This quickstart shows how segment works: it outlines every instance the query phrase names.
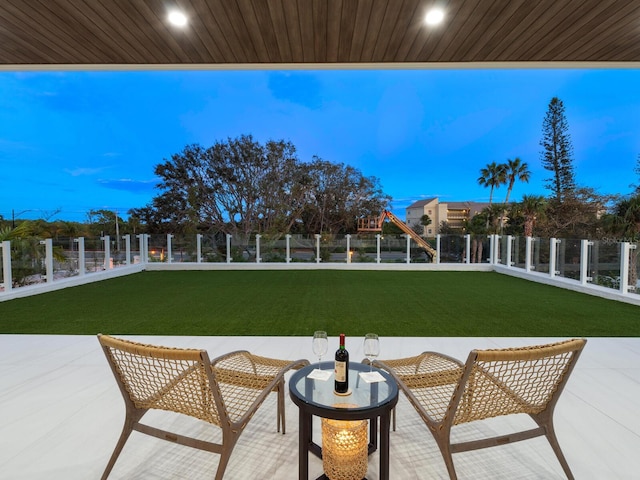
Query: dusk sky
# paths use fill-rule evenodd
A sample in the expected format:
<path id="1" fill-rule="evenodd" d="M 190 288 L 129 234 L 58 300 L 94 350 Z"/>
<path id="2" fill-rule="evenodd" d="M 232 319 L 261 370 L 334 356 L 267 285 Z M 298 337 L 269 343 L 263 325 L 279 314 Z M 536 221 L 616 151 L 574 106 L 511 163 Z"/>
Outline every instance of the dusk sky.
<path id="1" fill-rule="evenodd" d="M 328 161 L 352 165 L 368 176 L 378 176 L 385 192 L 393 197 L 392 210 L 405 219 L 405 207 L 419 199 L 437 197 L 442 201 L 488 201 L 490 191 L 476 184 L 480 169 L 492 161 L 501 163 L 516 157 L 527 163 L 532 174 L 529 184 L 516 184 L 510 200 L 519 201 L 523 194 L 550 195 L 543 185 L 551 173 L 542 168 L 540 157 L 543 120 L 551 97 L 558 96 L 564 103 L 573 145 L 577 184 L 594 188 L 600 193 L 628 194 L 639 180 L 634 170 L 640 150 L 640 70 L 537 70 L 445 70 L 156 71 L 28 72 L 0 72 L 0 214 L 5 218 L 46 218 L 59 209 L 51 219 L 85 221 L 89 209 L 111 209 L 126 217 L 128 209 L 146 205 L 157 193 L 153 167 L 194 142 L 208 148 L 215 142 L 250 134 L 262 143 L 269 139 L 290 141 L 296 146 L 299 159 L 306 162 L 314 155 Z M 505 186 L 495 192 L 494 201 L 504 201 Z"/>

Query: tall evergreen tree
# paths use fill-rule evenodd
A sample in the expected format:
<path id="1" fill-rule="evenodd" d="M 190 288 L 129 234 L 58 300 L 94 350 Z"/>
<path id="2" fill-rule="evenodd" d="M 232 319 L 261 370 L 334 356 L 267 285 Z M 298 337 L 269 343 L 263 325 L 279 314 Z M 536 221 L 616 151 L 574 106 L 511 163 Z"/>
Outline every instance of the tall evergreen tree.
<path id="1" fill-rule="evenodd" d="M 560 202 L 573 195 L 576 187 L 572 155 L 573 149 L 571 141 L 563 103 L 559 98 L 555 97 L 550 101 L 546 115 L 543 122 L 543 137 L 539 144 L 544 148 L 540 155 L 544 169 L 553 172 L 553 176 L 547 180 L 546 187 L 551 190 L 555 199 Z"/>

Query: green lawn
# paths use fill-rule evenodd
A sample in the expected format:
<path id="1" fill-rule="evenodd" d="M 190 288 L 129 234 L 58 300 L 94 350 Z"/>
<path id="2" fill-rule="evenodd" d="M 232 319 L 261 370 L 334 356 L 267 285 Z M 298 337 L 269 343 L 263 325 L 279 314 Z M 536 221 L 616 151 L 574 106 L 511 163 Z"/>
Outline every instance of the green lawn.
<path id="1" fill-rule="evenodd" d="M 349 336 L 360 335 L 370 331 L 386 336 L 640 336 L 640 307 L 590 296 L 494 273 L 470 272 L 424 272 L 340 271 L 322 270 L 318 271 L 205 271 L 147 272 L 0 303 L 0 333 L 49 334 L 94 334 L 99 333 L 169 335 L 309 335 L 315 330 L 323 329 L 333 336 L 343 331 Z"/>

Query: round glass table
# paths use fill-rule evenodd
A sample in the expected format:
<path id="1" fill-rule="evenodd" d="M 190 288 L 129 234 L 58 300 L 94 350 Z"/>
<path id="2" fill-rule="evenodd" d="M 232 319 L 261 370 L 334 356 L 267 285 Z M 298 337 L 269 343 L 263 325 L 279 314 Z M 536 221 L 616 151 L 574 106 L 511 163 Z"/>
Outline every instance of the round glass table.
<path id="1" fill-rule="evenodd" d="M 333 372 L 334 362 L 323 362 L 307 366 L 294 373 L 289 381 L 289 391 L 291 399 L 299 408 L 299 480 L 308 480 L 308 453 L 310 452 L 322 459 L 322 448 L 312 440 L 312 417 L 316 416 L 335 420 L 369 420 L 369 435 L 368 454 L 374 453 L 378 448 L 378 418 L 380 418 L 380 436 L 379 445 L 380 467 L 379 476 L 380 480 L 389 480 L 389 434 L 391 413 L 398 400 L 398 388 L 396 382 L 387 372 L 374 368 L 373 371 L 382 376 L 383 381 L 369 383 L 359 376 L 360 372 L 370 372 L 370 366 L 354 362 L 349 363 L 349 395 L 339 395 L 334 392 L 334 378 L 332 374 L 328 380 L 320 380 L 308 377 L 314 370 L 319 368 Z M 323 474 L 319 479 L 326 478 Z"/>

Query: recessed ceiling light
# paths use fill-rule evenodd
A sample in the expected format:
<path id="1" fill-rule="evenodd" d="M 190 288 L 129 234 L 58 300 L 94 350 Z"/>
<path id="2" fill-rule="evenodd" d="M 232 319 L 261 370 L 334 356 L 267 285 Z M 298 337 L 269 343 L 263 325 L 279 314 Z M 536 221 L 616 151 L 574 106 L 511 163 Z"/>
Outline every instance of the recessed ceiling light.
<path id="1" fill-rule="evenodd" d="M 187 23 L 187 18 L 184 13 L 180 12 L 181 11 L 174 10 L 169 13 L 168 18 L 169 22 L 174 25 L 177 26 L 181 27 L 186 25 Z"/>
<path id="2" fill-rule="evenodd" d="M 439 8 L 433 8 L 426 14 L 425 18 L 425 22 L 429 25 L 436 25 L 442 22 L 444 18 L 444 11 Z"/>

